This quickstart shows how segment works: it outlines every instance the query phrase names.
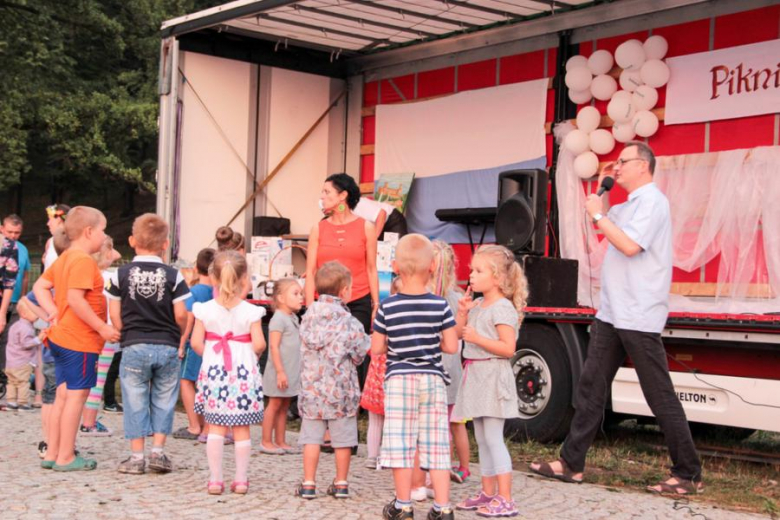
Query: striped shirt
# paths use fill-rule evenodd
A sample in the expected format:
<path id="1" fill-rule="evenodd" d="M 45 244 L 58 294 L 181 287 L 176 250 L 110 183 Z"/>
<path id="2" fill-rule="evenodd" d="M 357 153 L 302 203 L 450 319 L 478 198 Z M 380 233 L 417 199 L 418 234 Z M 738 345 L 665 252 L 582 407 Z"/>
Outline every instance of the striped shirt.
<path id="1" fill-rule="evenodd" d="M 387 368 L 385 380 L 395 375 L 414 374 L 432 374 L 441 376 L 446 384 L 450 384 L 450 377 L 442 365 L 441 336 L 442 331 L 455 326 L 455 320 L 446 299 L 429 293 L 418 295 L 408 295 L 399 293 L 383 300 L 378 308 L 374 324 L 374 331 L 386 335 L 388 339 Z"/>

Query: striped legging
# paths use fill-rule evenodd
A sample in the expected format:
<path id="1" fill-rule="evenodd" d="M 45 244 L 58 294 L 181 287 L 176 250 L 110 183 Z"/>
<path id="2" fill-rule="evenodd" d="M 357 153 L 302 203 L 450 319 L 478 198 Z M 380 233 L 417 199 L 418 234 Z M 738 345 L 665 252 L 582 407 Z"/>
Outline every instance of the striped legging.
<path id="1" fill-rule="evenodd" d="M 106 377 L 112 362 L 114 356 L 119 347 L 118 343 L 106 343 L 98 359 L 97 380 L 96 385 L 91 389 L 86 403 L 86 407 L 97 410 L 101 404 Z"/>

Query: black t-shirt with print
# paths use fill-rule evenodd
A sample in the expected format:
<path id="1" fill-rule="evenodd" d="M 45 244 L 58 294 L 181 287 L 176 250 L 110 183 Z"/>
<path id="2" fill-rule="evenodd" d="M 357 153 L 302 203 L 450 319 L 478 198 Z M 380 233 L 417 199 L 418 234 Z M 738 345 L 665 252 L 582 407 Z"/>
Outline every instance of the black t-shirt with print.
<path id="1" fill-rule="evenodd" d="M 111 275 L 105 291 L 106 296 L 110 299 L 121 301 L 121 312 L 122 326 L 120 343 L 122 347 L 138 344 L 163 344 L 178 348 L 182 332 L 175 321 L 173 305 L 190 297 L 190 291 L 181 274 L 178 270 L 164 264 L 160 258 L 149 256 L 137 256 L 132 262 L 121 267 Z"/>

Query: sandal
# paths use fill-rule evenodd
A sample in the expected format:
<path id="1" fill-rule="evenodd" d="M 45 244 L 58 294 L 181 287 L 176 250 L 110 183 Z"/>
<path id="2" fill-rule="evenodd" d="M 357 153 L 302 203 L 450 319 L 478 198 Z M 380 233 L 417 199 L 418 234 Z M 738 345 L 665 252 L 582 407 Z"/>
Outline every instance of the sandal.
<path id="1" fill-rule="evenodd" d="M 52 468 L 55 471 L 61 472 L 80 471 L 88 471 L 96 469 L 98 463 L 93 459 L 87 459 L 77 455 L 72 462 L 66 465 L 60 465 L 54 464 Z"/>
<path id="2" fill-rule="evenodd" d="M 476 515 L 484 517 L 508 517 L 517 516 L 519 512 L 513 499 L 508 501 L 503 497 L 497 494 L 488 504 L 483 506 L 478 509 Z"/>
<path id="3" fill-rule="evenodd" d="M 335 498 L 340 499 L 344 499 L 349 498 L 349 487 L 347 481 L 339 482 L 333 481 L 327 490 L 327 495 L 333 496 Z"/>
<path id="4" fill-rule="evenodd" d="M 302 482 L 299 483 L 294 492 L 295 496 L 306 499 L 313 499 L 317 498 L 316 493 L 316 484 L 307 484 Z"/>
<path id="5" fill-rule="evenodd" d="M 237 482 L 235 481 L 231 484 L 230 489 L 232 493 L 241 494 L 247 494 L 249 485 L 248 481 L 244 482 Z"/>
<path id="6" fill-rule="evenodd" d="M 172 436 L 174 439 L 189 440 L 198 440 L 199 434 L 193 433 L 189 431 L 187 427 L 183 427 L 173 432 Z"/>
<path id="7" fill-rule="evenodd" d="M 207 491 L 209 495 L 221 495 L 224 491 L 224 482 L 215 482 L 209 481 L 207 484 Z"/>
<path id="8" fill-rule="evenodd" d="M 672 475 L 665 480 L 660 482 L 654 486 L 647 486 L 646 489 L 649 492 L 659 494 L 673 494 L 682 496 L 700 494 L 704 492 L 704 485 L 702 481 L 695 482 L 692 480 L 682 479 Z"/>
<path id="9" fill-rule="evenodd" d="M 566 462 L 561 458 L 557 460 L 561 463 L 563 469 L 563 473 L 556 473 L 552 468 L 548 462 L 540 463 L 538 468 L 534 468 L 533 465 L 529 465 L 529 469 L 534 473 L 544 477 L 559 480 L 568 483 L 575 483 L 580 484 L 583 480 L 582 478 L 576 479 L 573 477 L 577 472 L 572 471 Z"/>

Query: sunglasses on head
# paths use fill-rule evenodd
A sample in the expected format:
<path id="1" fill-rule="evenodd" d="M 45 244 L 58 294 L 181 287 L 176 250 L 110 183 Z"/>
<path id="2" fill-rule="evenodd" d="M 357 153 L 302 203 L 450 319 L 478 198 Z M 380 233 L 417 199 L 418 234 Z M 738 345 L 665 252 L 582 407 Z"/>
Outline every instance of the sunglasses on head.
<path id="1" fill-rule="evenodd" d="M 66 218 L 66 213 L 61 209 L 60 209 L 55 205 L 51 205 L 46 208 L 47 214 L 49 218 L 60 218 L 64 221 Z"/>

